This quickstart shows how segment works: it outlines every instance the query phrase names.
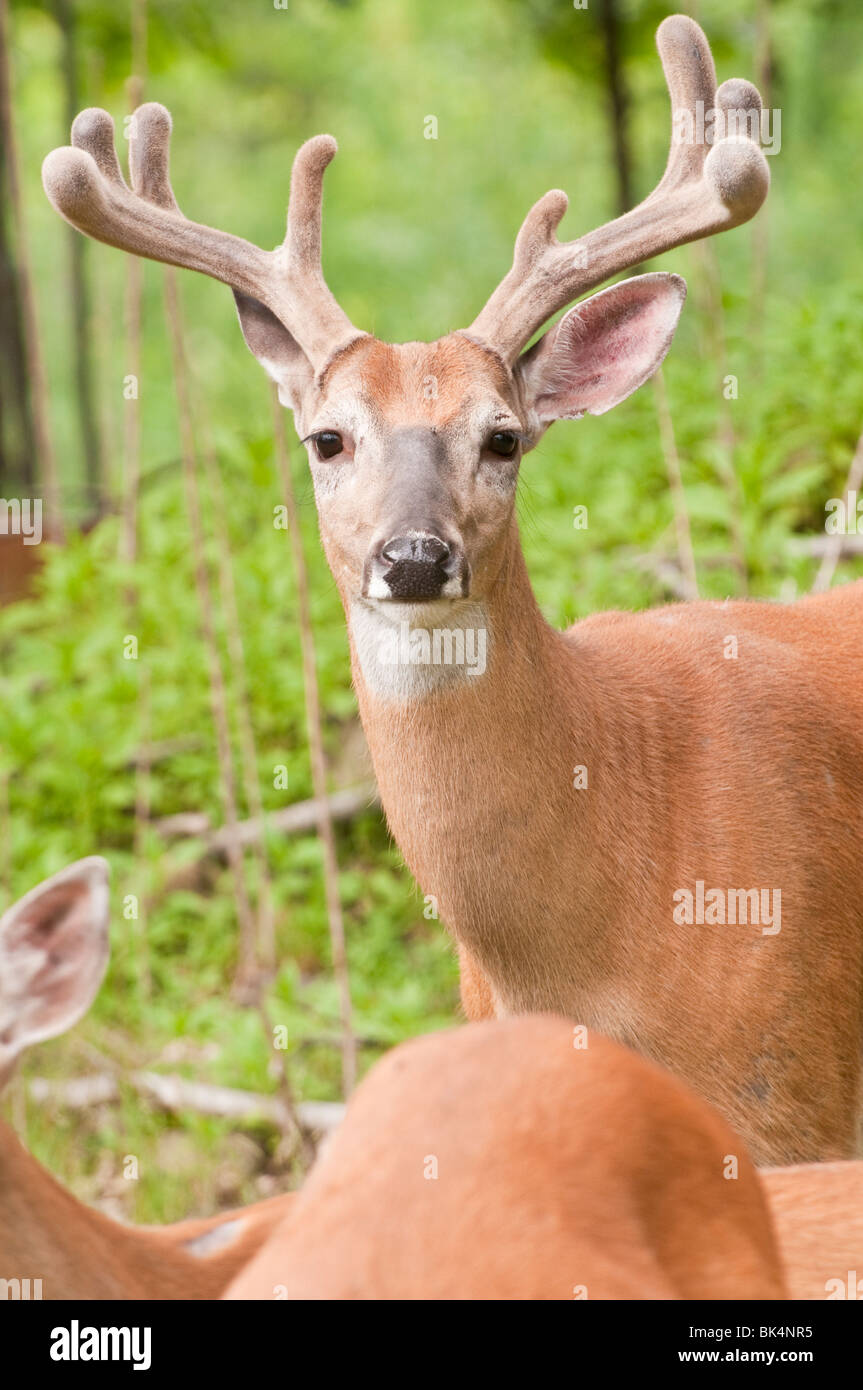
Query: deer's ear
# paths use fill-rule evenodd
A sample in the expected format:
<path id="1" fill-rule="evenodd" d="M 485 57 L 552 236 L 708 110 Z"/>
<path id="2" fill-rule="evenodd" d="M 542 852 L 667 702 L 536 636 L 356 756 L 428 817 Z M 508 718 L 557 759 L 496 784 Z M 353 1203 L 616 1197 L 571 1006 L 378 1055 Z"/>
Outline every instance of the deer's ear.
<path id="1" fill-rule="evenodd" d="M 639 388 L 660 366 L 670 346 L 686 294 L 685 281 L 675 274 L 653 273 L 620 282 L 576 305 L 520 359 L 530 405 L 544 426 L 557 419 L 574 419 L 589 413 L 600 416 Z"/>
<path id="2" fill-rule="evenodd" d="M 275 315 L 258 300 L 234 290 L 234 295 L 242 331 L 248 347 L 277 386 L 281 403 L 288 408 L 295 409 L 298 405 L 303 392 L 313 379 L 313 370 L 307 358 L 293 337 Z"/>
<path id="3" fill-rule="evenodd" d="M 65 1032 L 86 1013 L 98 990 L 109 958 L 108 929 L 109 920 L 108 865 L 103 858 L 93 857 L 79 861 L 39 885 L 0 916 L 0 1077 L 17 1054 L 30 1045 Z"/>

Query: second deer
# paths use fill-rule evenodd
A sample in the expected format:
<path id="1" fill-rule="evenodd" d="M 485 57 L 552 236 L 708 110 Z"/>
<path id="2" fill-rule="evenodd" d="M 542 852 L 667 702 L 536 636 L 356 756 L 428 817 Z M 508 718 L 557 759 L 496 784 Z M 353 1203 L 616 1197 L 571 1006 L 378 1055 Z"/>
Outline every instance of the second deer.
<path id="1" fill-rule="evenodd" d="M 562 1018 L 534 1016 L 463 1027 L 401 1044 L 377 1064 L 352 1098 L 344 1122 L 296 1199 L 291 1215 L 238 1274 L 225 1296 L 243 1299 L 443 1299 L 498 1300 L 783 1298 L 784 1283 L 763 1190 L 737 1137 L 712 1109 L 664 1071 L 598 1035 L 576 1049 L 573 1026 Z"/>
<path id="2" fill-rule="evenodd" d="M 400 1046 L 374 1067 L 349 1104 L 346 1119 L 284 1221 L 237 1275 L 227 1292 L 228 1298 L 609 1299 L 863 1299 L 863 1163 L 814 1164 L 756 1171 L 737 1137 L 717 1114 L 674 1077 L 599 1035 L 586 1035 L 560 1018 L 529 1016 L 435 1034 Z"/>
<path id="3" fill-rule="evenodd" d="M 0 1119 L 0 1279 L 6 1297 L 21 1298 L 23 1289 L 37 1287 L 45 1300 L 197 1300 L 217 1298 L 290 1209 L 292 1194 L 275 1197 L 244 1209 L 160 1227 L 127 1227 L 82 1204 L 28 1153 L 9 1126 Z M 0 1091 L 9 1080 L 20 1052 L 32 1045 L 65 1032 L 87 1011 L 100 985 L 108 960 L 108 866 L 104 859 L 94 857 L 79 861 L 38 886 L 0 917 Z"/>
<path id="4" fill-rule="evenodd" d="M 863 1164 L 823 1164 L 755 1173 L 741 1143 L 721 1118 L 677 1080 L 618 1045 L 552 1017 L 525 1017 L 438 1034 L 395 1048 L 363 1082 L 333 1143 L 302 1191 L 206 1219 L 150 1228 L 122 1226 L 77 1201 L 28 1154 L 8 1127 L 0 1121 L 0 1280 L 8 1298 L 36 1285 L 45 1299 L 162 1299 L 251 1298 L 690 1299 L 783 1297 L 858 1297 L 857 1270 L 863 1275 Z M 92 1002 L 107 961 L 107 865 L 93 858 L 78 862 L 32 891 L 0 919 L 0 1089 L 24 1048 L 68 1029 Z"/>

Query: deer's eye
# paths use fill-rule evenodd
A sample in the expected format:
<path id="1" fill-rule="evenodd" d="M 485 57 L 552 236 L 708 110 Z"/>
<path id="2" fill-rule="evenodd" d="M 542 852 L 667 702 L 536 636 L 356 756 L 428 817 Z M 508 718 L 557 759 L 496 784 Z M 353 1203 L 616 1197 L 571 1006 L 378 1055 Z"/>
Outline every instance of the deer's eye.
<path id="1" fill-rule="evenodd" d="M 333 458 L 343 450 L 343 440 L 340 433 L 333 431 L 323 431 L 313 436 L 313 444 L 318 458 L 324 460 Z"/>
<path id="2" fill-rule="evenodd" d="M 518 443 L 518 437 L 513 431 L 501 431 L 493 434 L 488 442 L 488 449 L 502 457 L 510 457 L 515 453 Z"/>

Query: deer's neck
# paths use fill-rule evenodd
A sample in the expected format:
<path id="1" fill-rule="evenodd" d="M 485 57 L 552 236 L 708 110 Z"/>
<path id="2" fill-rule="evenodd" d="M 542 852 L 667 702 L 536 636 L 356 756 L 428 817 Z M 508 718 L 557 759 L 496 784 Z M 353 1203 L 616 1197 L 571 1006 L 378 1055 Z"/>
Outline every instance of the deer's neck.
<path id="1" fill-rule="evenodd" d="M 134 1270 L 134 1260 L 127 1260 L 127 1237 L 124 1229 L 81 1204 L 48 1174 L 24 1148 L 6 1125 L 0 1127 L 0 1278 L 31 1281 L 31 1297 L 40 1296 L 47 1299 L 148 1297 Z M 41 1280 L 40 1294 L 32 1293 L 34 1280 Z"/>
<path id="2" fill-rule="evenodd" d="M 557 916 L 536 899 L 544 860 L 555 853 L 562 822 L 586 839 L 592 834 L 585 803 L 574 789 L 575 766 L 590 764 L 599 693 L 589 667 L 581 669 L 570 638 L 549 628 L 540 614 L 528 578 L 514 524 L 503 564 L 488 602 L 447 610 L 442 604 L 401 614 L 399 608 L 356 604 L 348 608 L 354 675 L 361 714 L 389 824 L 412 871 L 444 921 L 495 976 L 504 995 L 503 974 L 531 979 L 537 958 L 526 942 L 525 923 Z M 450 661 L 445 633 L 435 642 L 435 624 L 465 631 L 462 645 L 449 633 Z M 534 999 L 539 1007 L 546 985 L 538 981 Z"/>
<path id="3" fill-rule="evenodd" d="M 121 1225 L 80 1202 L 64 1188 L 24 1149 L 11 1129 L 0 1120 L 0 1279 L 30 1281 L 30 1296 L 48 1300 L 216 1298 L 241 1263 L 232 1250 L 213 1254 L 213 1238 L 224 1232 L 225 1242 L 217 1241 L 215 1249 L 220 1252 L 222 1243 L 253 1253 L 262 1237 L 257 1231 L 241 1242 L 242 1215 L 227 1221 L 223 1218 L 152 1229 Z M 42 1280 L 38 1293 L 33 1283 Z"/>

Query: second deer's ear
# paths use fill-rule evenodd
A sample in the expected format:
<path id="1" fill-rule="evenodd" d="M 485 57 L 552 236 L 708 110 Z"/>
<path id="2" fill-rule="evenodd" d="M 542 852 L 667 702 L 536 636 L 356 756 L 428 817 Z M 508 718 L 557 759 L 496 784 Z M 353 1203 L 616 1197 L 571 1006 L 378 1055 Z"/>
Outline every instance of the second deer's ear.
<path id="1" fill-rule="evenodd" d="M 242 331 L 248 347 L 278 387 L 280 402 L 291 410 L 298 406 L 302 393 L 313 380 L 314 373 L 308 359 L 293 337 L 275 315 L 258 300 L 234 290 L 234 295 Z"/>
<path id="2" fill-rule="evenodd" d="M 520 359 L 529 403 L 544 427 L 558 419 L 580 418 L 586 413 L 601 415 L 627 397 L 655 373 L 668 351 L 686 295 L 686 284 L 677 274 L 653 273 L 620 282 L 576 305 Z"/>
<path id="3" fill-rule="evenodd" d="M 108 866 L 103 858 L 93 857 L 75 863 L 33 889 L 0 918 L 0 1082 L 17 1054 L 32 1044 L 63 1033 L 85 1014 L 98 990 L 107 965 L 109 953 L 108 934 L 109 917 Z"/>

